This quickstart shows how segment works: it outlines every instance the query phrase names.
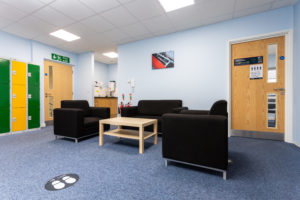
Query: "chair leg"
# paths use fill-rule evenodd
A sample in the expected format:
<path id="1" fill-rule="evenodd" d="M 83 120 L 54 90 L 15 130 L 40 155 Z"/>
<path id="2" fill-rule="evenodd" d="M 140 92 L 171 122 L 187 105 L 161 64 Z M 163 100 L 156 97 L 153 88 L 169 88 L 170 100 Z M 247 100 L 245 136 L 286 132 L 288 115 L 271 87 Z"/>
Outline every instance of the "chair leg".
<path id="1" fill-rule="evenodd" d="M 165 164 L 166 168 L 168 165 L 168 161 L 169 160 L 165 159 Z"/>
<path id="2" fill-rule="evenodd" d="M 75 143 L 78 143 L 78 139 L 75 139 Z"/>
<path id="3" fill-rule="evenodd" d="M 227 171 L 224 171 L 223 174 L 223 180 L 227 180 Z"/>

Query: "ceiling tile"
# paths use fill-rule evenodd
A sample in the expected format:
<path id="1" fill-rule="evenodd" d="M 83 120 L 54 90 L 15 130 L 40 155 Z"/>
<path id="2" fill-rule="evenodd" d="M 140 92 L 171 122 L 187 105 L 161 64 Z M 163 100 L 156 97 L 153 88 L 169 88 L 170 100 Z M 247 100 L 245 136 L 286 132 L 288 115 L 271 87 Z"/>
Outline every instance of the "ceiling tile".
<path id="1" fill-rule="evenodd" d="M 13 24 L 8 26 L 3 29 L 3 31 L 10 33 L 14 35 L 15 35 L 29 39 L 31 39 L 36 37 L 40 34 L 39 33 L 32 29 L 22 24 L 16 23 Z"/>
<path id="2" fill-rule="evenodd" d="M 124 32 L 130 36 L 134 37 L 136 36 L 148 34 L 151 32 L 145 28 L 143 24 L 139 23 L 137 23 L 135 24 L 130 25 L 120 28 L 123 32 Z"/>
<path id="3" fill-rule="evenodd" d="M 121 2 L 119 3 L 124 4 L 132 1 L 134 0 L 118 0 L 118 2 Z"/>
<path id="4" fill-rule="evenodd" d="M 138 19 L 143 20 L 153 17 L 161 15 L 165 13 L 164 10 L 161 5 L 157 0 L 135 0 L 125 5 L 125 6 L 132 14 L 138 18 Z"/>
<path id="5" fill-rule="evenodd" d="M 43 34 L 47 34 L 55 30 L 55 26 L 52 25 L 44 22 L 44 21 L 41 20 L 30 16 L 23 19 L 18 22 L 8 26 L 3 29 L 5 31 L 14 34 L 19 35 L 19 36 L 31 39 Z"/>
<path id="6" fill-rule="evenodd" d="M 129 38 L 130 36 L 118 29 L 114 29 L 103 33 L 104 35 L 112 41 L 118 41 Z"/>
<path id="7" fill-rule="evenodd" d="M 45 4 L 38 0 L 2 0 L 2 2 L 3 2 L 18 9 L 24 11 L 22 12 L 30 13 L 39 9 L 46 5 Z"/>
<path id="8" fill-rule="evenodd" d="M 295 0 L 276 0 L 272 5 L 272 9 L 274 9 L 286 6 L 293 5 L 295 2 Z"/>
<path id="9" fill-rule="evenodd" d="M 80 20 L 87 17 L 91 16 L 95 14 L 93 10 L 90 9 L 79 1 L 77 0 L 57 0 L 51 4 L 50 5 L 50 6 L 59 11 L 63 13 L 69 17 L 75 20 Z"/>
<path id="10" fill-rule="evenodd" d="M 26 13 L 18 9 L 3 3 L 0 3 L 0 17 L 3 17 L 13 21 L 16 21 L 22 19 L 26 14 Z"/>
<path id="11" fill-rule="evenodd" d="M 174 27 L 171 22 L 166 15 L 162 15 L 160 16 L 146 20 L 142 22 L 147 28 L 147 29 L 153 33 L 160 31 L 162 31 L 170 29 L 174 29 Z"/>
<path id="12" fill-rule="evenodd" d="M 266 3 L 268 4 L 257 6 L 258 7 L 254 7 L 247 9 L 236 11 L 234 14 L 234 18 L 236 18 L 240 17 L 254 14 L 266 11 L 270 9 L 271 9 L 272 5 L 272 3 Z"/>
<path id="13" fill-rule="evenodd" d="M 45 22 L 35 17 L 29 16 L 23 19 L 18 22 L 19 23 L 37 32 L 36 33 L 40 34 L 38 35 L 45 33 L 47 34 L 51 32 L 56 30 L 56 27 L 53 25 Z"/>
<path id="14" fill-rule="evenodd" d="M 155 35 L 151 33 L 147 33 L 149 34 L 139 35 L 134 37 L 135 40 L 142 40 L 148 38 L 154 37 Z"/>
<path id="15" fill-rule="evenodd" d="M 85 4 L 90 8 L 94 10 L 95 12 L 100 13 L 107 10 L 111 9 L 120 5 L 120 3 L 116 0 L 80 0 L 81 2 Z"/>
<path id="16" fill-rule="evenodd" d="M 49 23 L 59 27 L 65 26 L 71 24 L 75 21 L 52 8 L 48 6 L 48 7 L 43 8 L 35 13 L 34 12 L 34 16 L 39 18 Z"/>
<path id="17" fill-rule="evenodd" d="M 39 37 L 34 38 L 34 40 L 39 41 L 39 42 L 47 44 L 52 46 L 56 46 L 60 44 L 64 44 L 62 43 L 66 42 L 60 39 L 55 37 L 48 34 L 44 34 L 46 35 L 37 36 Z"/>
<path id="18" fill-rule="evenodd" d="M 90 17 L 80 22 L 83 24 L 87 27 L 98 32 L 104 32 L 112 29 L 115 27 L 112 24 L 102 17 L 98 15 L 97 15 Z"/>
<path id="19" fill-rule="evenodd" d="M 135 23 L 136 21 L 137 23 L 137 19 L 130 14 L 127 10 L 120 6 L 121 7 L 118 7 L 103 13 L 102 16 L 116 26 L 120 27 L 123 26 Z"/>
<path id="20" fill-rule="evenodd" d="M 14 22 L 10 20 L 3 17 L 0 17 L 0 29 L 9 25 L 13 23 L 14 23 Z"/>
<path id="21" fill-rule="evenodd" d="M 238 0 L 236 1 L 236 5 L 235 7 L 236 11 L 248 9 L 253 8 L 255 8 L 262 5 L 266 5 L 265 4 L 274 2 L 274 0 L 250 0 L 252 1 L 246 0 Z"/>

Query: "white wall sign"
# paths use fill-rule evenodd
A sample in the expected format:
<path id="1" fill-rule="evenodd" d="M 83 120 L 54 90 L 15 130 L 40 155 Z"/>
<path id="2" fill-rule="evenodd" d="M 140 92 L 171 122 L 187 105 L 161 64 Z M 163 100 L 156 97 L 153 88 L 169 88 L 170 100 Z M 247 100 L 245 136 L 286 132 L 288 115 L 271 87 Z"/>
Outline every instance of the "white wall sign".
<path id="1" fill-rule="evenodd" d="M 250 65 L 250 80 L 259 79 L 263 79 L 263 64 L 259 64 L 255 65 Z"/>

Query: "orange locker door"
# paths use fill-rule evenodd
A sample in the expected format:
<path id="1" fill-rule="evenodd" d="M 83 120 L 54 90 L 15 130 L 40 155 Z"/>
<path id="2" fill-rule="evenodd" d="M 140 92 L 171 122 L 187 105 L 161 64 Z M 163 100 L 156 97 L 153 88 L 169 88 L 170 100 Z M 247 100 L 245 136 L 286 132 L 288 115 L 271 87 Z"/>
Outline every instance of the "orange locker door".
<path id="1" fill-rule="evenodd" d="M 12 84 L 26 85 L 26 63 L 21 62 L 17 61 L 12 61 Z"/>
<path id="2" fill-rule="evenodd" d="M 25 108 L 26 106 L 26 86 L 22 85 L 13 85 L 12 90 L 12 104 L 13 108 Z"/>
<path id="3" fill-rule="evenodd" d="M 26 72 L 27 64 L 22 62 L 14 61 L 12 61 L 12 131 L 19 131 L 26 130 L 27 124 L 27 115 L 26 106 L 27 108 L 26 101 L 27 97 L 26 96 Z"/>
<path id="4" fill-rule="evenodd" d="M 12 111 L 12 130 L 13 132 L 18 131 L 26 130 L 26 108 L 13 108 Z"/>

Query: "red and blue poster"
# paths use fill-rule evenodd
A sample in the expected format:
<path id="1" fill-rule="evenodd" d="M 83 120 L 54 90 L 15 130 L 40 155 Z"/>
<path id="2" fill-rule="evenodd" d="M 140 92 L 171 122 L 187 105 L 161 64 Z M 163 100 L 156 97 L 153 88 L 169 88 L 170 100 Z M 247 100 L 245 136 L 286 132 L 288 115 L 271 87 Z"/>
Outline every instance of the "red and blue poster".
<path id="1" fill-rule="evenodd" d="M 169 51 L 165 52 L 157 53 L 152 54 L 152 69 L 156 69 L 173 68 L 174 66 L 174 51 Z"/>

